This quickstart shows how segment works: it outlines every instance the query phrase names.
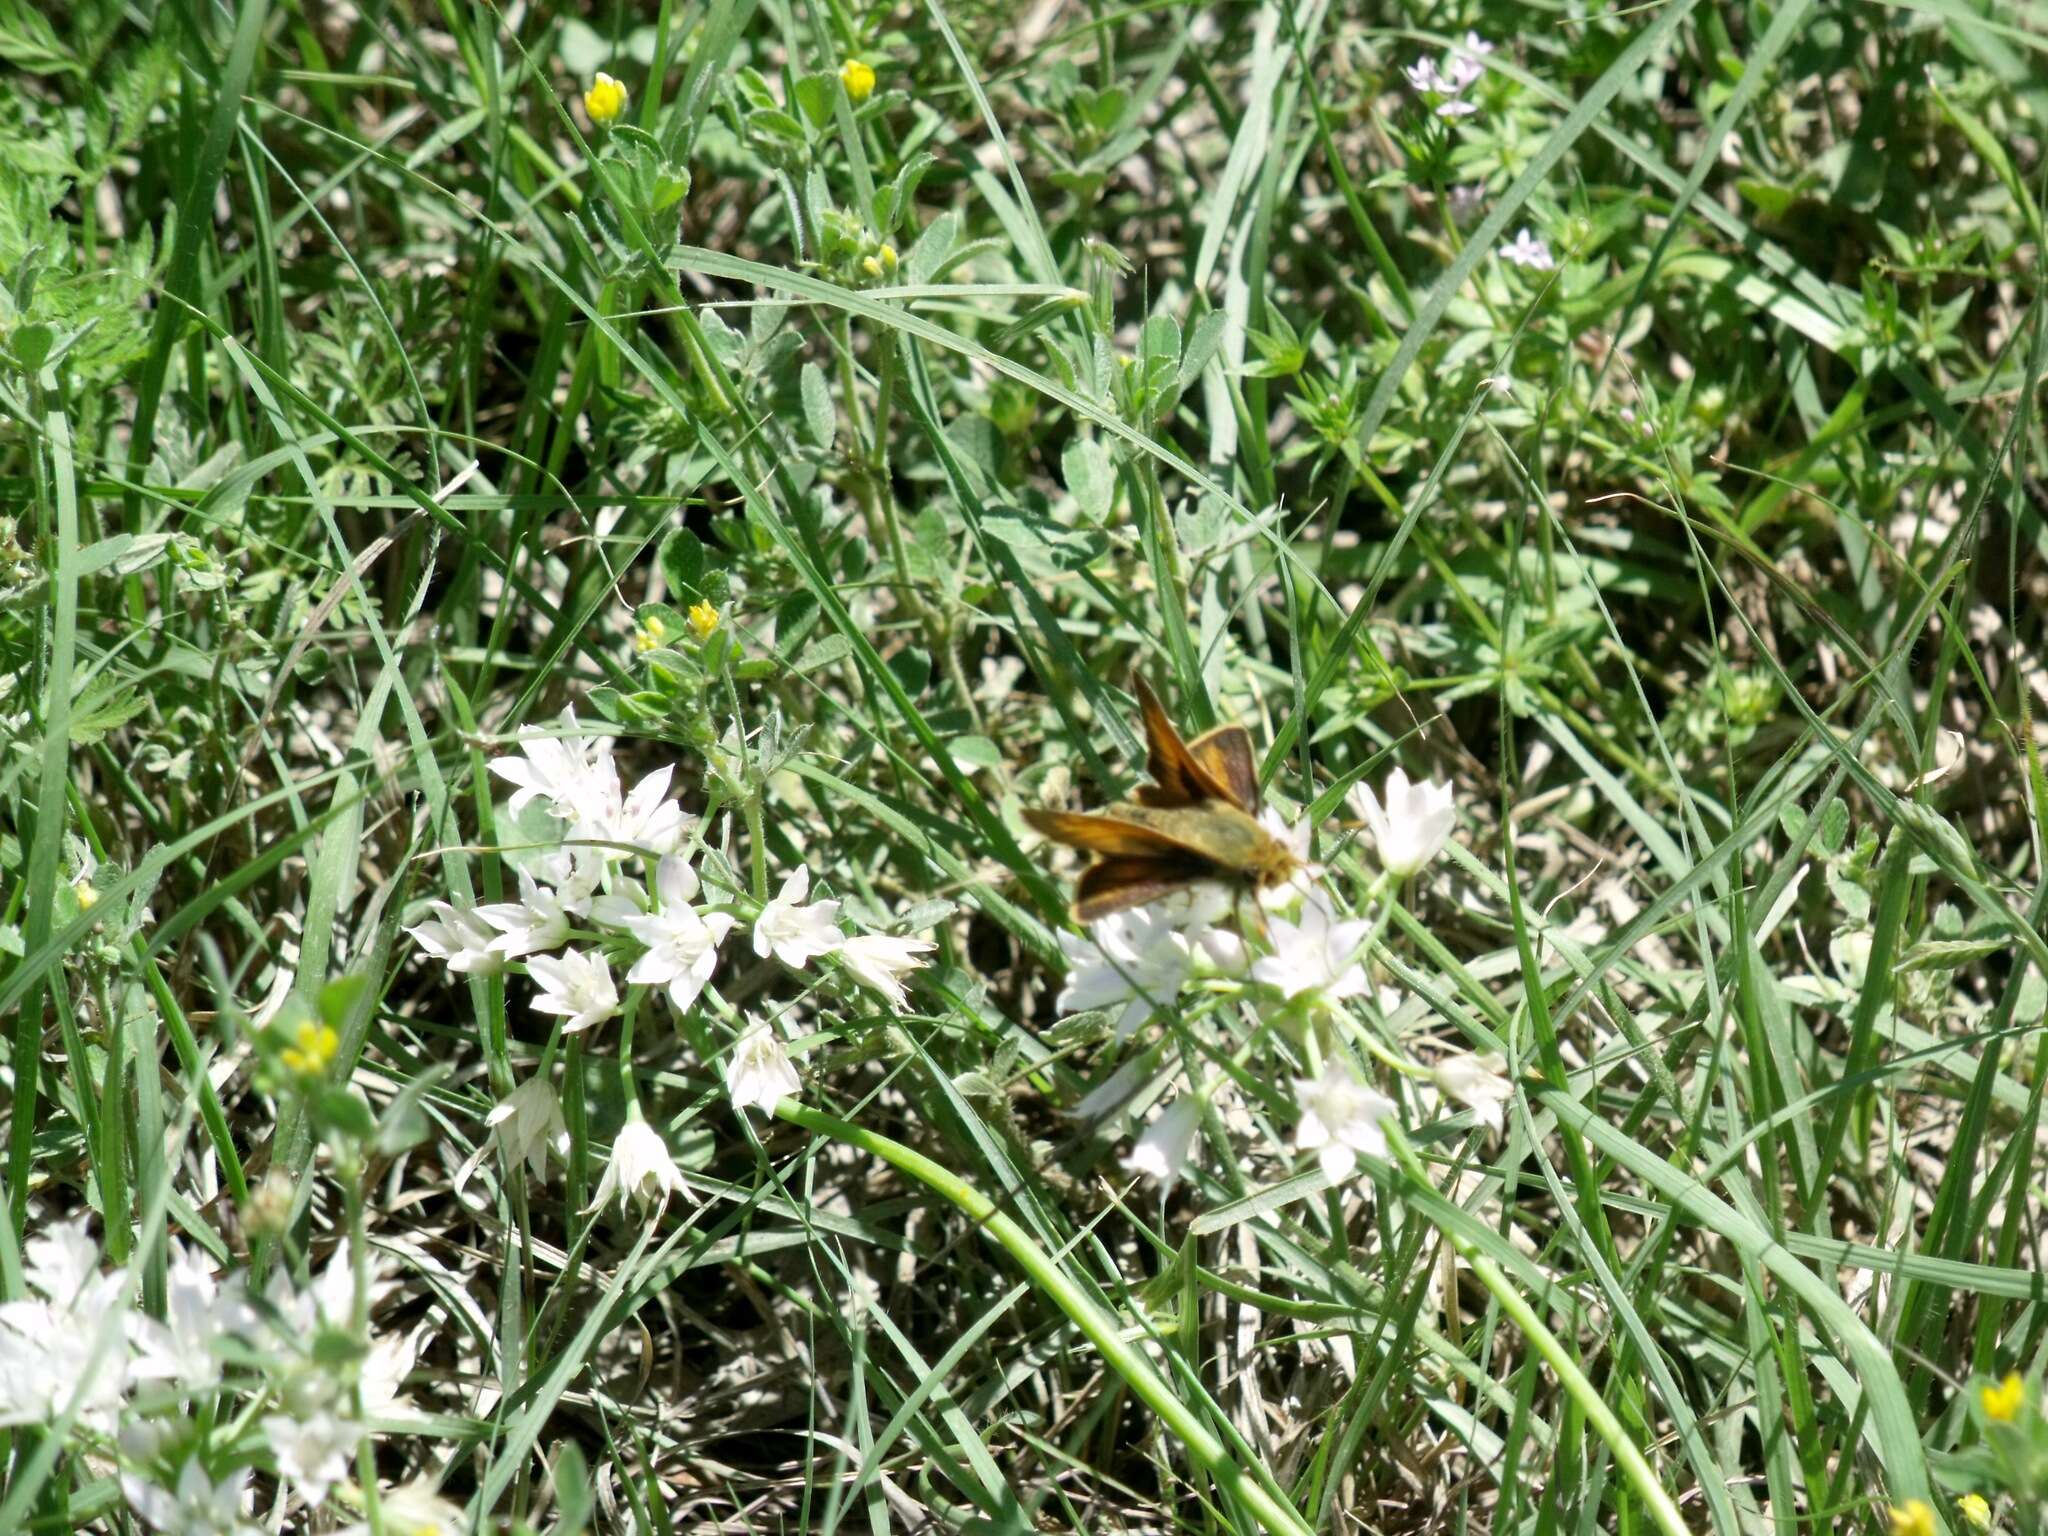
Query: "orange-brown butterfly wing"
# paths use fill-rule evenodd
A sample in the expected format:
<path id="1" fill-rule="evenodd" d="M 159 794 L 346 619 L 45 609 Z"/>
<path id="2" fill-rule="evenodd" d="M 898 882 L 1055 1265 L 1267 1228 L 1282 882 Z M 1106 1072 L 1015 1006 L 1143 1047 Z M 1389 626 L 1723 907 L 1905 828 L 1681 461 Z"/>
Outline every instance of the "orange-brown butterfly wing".
<path id="1" fill-rule="evenodd" d="M 1075 917 L 1085 925 L 1115 913 L 1156 901 L 1199 879 L 1214 875 L 1213 868 L 1198 860 L 1188 859 L 1113 856 L 1102 857 L 1083 871 L 1077 882 L 1074 904 Z"/>
<path id="2" fill-rule="evenodd" d="M 1109 816 L 1026 807 L 1022 814 L 1031 826 L 1049 839 L 1108 858 L 1187 858 L 1185 847 L 1157 830 Z"/>
<path id="3" fill-rule="evenodd" d="M 1170 808 L 1197 804 L 1204 800 L 1229 800 L 1234 798 L 1226 785 L 1194 757 L 1142 675 L 1134 678 L 1134 688 L 1139 698 L 1148 747 L 1147 771 L 1154 783 L 1139 789 L 1133 797 L 1143 804 Z"/>
<path id="4" fill-rule="evenodd" d="M 1225 725 L 1209 732 L 1188 745 L 1187 751 L 1197 764 L 1227 790 L 1229 799 L 1248 815 L 1258 816 L 1262 802 L 1262 791 L 1256 757 L 1249 733 L 1242 725 Z"/>

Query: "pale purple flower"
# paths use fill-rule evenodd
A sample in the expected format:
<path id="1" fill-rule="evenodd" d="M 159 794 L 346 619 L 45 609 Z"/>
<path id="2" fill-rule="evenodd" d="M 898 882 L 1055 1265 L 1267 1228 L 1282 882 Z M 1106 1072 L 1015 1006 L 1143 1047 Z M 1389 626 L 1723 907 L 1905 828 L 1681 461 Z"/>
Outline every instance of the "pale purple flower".
<path id="1" fill-rule="evenodd" d="M 1475 104 L 1463 99 L 1464 92 L 1481 78 L 1485 71 L 1480 59 L 1494 47 L 1475 32 L 1468 32 L 1463 44 L 1446 51 L 1442 62 L 1425 58 L 1405 67 L 1404 73 L 1410 87 L 1417 95 L 1434 100 L 1433 110 L 1438 117 L 1452 119 L 1474 114 L 1478 109 Z"/>
<path id="2" fill-rule="evenodd" d="M 1485 75 L 1485 67 L 1479 60 L 1492 51 L 1493 45 L 1482 38 L 1475 32 L 1468 32 L 1464 44 L 1447 52 L 1443 77 L 1453 93 L 1461 93 Z"/>
<path id="3" fill-rule="evenodd" d="M 1441 74 L 1435 59 L 1424 58 L 1404 68 L 1404 73 L 1411 89 L 1419 95 L 1444 95 L 1453 94 L 1451 87 Z"/>
<path id="4" fill-rule="evenodd" d="M 1529 270 L 1548 271 L 1555 269 L 1556 262 L 1546 242 L 1536 236 L 1524 225 L 1512 242 L 1501 248 L 1499 253 L 1502 260 Z"/>

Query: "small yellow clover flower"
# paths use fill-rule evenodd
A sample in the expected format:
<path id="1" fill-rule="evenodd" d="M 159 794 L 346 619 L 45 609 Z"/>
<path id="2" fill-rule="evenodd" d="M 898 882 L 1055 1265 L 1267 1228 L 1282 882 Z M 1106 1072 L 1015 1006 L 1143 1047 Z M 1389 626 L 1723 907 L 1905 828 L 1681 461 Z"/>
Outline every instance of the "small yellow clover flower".
<path id="1" fill-rule="evenodd" d="M 1937 1527 L 1933 1510 L 1924 1500 L 1910 1498 L 1905 1504 L 1890 1507 L 1891 1536 L 1937 1536 Z"/>
<path id="2" fill-rule="evenodd" d="M 645 622 L 635 633 L 633 641 L 635 652 L 645 654 L 661 647 L 667 636 L 666 627 L 658 615 L 649 615 Z"/>
<path id="3" fill-rule="evenodd" d="M 1985 1416 L 1994 1422 L 2011 1423 L 2019 1416 L 2025 1404 L 2026 1394 L 2024 1382 L 2017 1373 L 2008 1373 L 1998 1384 L 1980 1388 L 1979 1400 Z"/>
<path id="4" fill-rule="evenodd" d="M 1991 1528 L 1991 1511 L 1988 1503 L 1980 1494 L 1971 1493 L 1962 1495 L 1958 1501 L 1959 1511 L 1966 1523 L 1974 1530 L 1987 1531 Z"/>
<path id="5" fill-rule="evenodd" d="M 899 259 L 892 245 L 884 241 L 875 254 L 864 258 L 861 264 L 862 270 L 872 279 L 879 280 L 887 276 L 893 276 L 897 269 Z"/>
<path id="6" fill-rule="evenodd" d="M 294 1074 L 305 1077 L 323 1076 L 339 1049 L 340 1040 L 337 1032 L 330 1026 L 308 1020 L 299 1024 L 294 1033 L 294 1045 L 286 1047 L 280 1054 L 281 1063 Z"/>
<path id="7" fill-rule="evenodd" d="M 720 615 L 717 609 L 707 601 L 700 601 L 690 608 L 687 616 L 691 626 L 701 641 L 709 639 L 719 626 Z"/>
<path id="8" fill-rule="evenodd" d="M 876 72 L 869 64 L 857 58 L 848 58 L 843 62 L 839 72 L 842 83 L 851 101 L 857 105 L 866 101 L 872 93 L 877 82 Z"/>
<path id="9" fill-rule="evenodd" d="M 628 99 L 627 89 L 620 81 L 600 70 L 583 98 L 586 110 L 593 124 L 608 125 L 617 119 L 625 109 Z"/>

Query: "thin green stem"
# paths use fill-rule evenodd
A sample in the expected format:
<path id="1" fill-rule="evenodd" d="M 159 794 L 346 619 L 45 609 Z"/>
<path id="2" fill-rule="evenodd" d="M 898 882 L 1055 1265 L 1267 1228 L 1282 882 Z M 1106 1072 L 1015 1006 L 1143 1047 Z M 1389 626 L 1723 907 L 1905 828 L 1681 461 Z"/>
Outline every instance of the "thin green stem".
<path id="1" fill-rule="evenodd" d="M 1492 1259 L 1461 1235 L 1446 1227 L 1439 1230 L 1534 1349 L 1551 1368 L 1568 1395 L 1609 1448 L 1621 1470 L 1663 1536 L 1689 1536 L 1689 1527 L 1643 1454 L 1570 1353 Z M 1398 1127 L 1386 1127 L 1390 1151 L 1410 1177 L 1427 1184 L 1427 1174 Z"/>
<path id="2" fill-rule="evenodd" d="M 1063 1272 L 1024 1229 L 965 1179 L 900 1143 L 785 1097 L 774 1109 L 779 1118 L 873 1154 L 927 1186 L 966 1213 L 1080 1329 L 1120 1378 L 1180 1442 L 1190 1459 L 1275 1536 L 1311 1536 L 1310 1524 L 1285 1499 L 1269 1471 L 1261 1465 L 1241 1466 L 1221 1441 L 1178 1397 L 1141 1349 L 1125 1337 L 1124 1326 Z"/>

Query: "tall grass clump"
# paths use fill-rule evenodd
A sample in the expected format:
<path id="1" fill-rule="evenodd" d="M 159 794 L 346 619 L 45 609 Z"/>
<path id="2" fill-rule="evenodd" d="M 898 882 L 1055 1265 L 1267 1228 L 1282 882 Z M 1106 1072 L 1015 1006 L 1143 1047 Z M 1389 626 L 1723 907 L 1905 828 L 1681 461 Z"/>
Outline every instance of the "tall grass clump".
<path id="1" fill-rule="evenodd" d="M 2048 1084 L 2048 791 L 2032 721 L 2048 705 L 2044 14 L 2014 0 L 1662 0 L 1658 5 L 956 2 L 0 0 L 0 1532 L 1009 1532 L 2036 1535 L 2048 1509 L 2042 1092 Z"/>

